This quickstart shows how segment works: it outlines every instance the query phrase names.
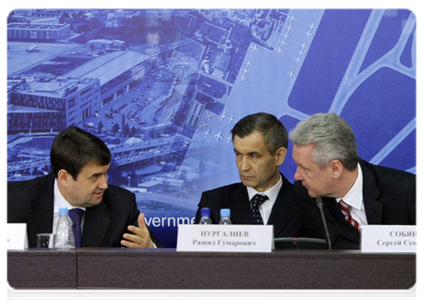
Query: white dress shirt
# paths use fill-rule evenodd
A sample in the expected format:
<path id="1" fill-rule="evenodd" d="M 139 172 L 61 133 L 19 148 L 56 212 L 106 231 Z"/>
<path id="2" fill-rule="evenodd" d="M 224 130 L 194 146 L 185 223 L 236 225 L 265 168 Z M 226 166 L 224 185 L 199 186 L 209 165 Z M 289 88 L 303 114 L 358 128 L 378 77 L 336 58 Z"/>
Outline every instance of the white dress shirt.
<path id="1" fill-rule="evenodd" d="M 368 224 L 365 212 L 365 209 L 363 201 L 363 177 L 361 168 L 358 163 L 358 175 L 356 180 L 354 184 L 344 197 L 340 198 L 335 198 L 338 204 L 341 199 L 351 207 L 350 212 L 352 218 L 358 222 L 360 226 Z"/>
<path id="2" fill-rule="evenodd" d="M 54 207 L 53 228 L 53 233 L 56 233 L 56 228 L 59 217 L 59 208 L 68 208 L 68 211 L 69 210 L 76 207 L 72 206 L 63 196 L 58 188 L 57 179 L 55 179 L 54 186 Z M 84 222 L 85 214 L 84 214 L 81 221 L 81 231 L 83 230 L 83 226 Z M 78 208 L 83 209 L 85 212 L 85 208 L 81 207 L 77 207 Z"/>
<path id="3" fill-rule="evenodd" d="M 253 188 L 251 187 L 247 187 L 247 190 L 250 202 L 250 207 L 251 205 L 251 201 L 252 199 L 257 193 L 262 195 L 266 195 L 269 199 L 265 201 L 258 207 L 261 214 L 263 220 L 263 224 L 267 224 L 274 204 L 279 194 L 280 190 L 282 187 L 282 178 L 280 174 L 278 175 L 280 176 L 279 180 L 274 186 L 267 190 L 263 192 L 259 192 Z"/>

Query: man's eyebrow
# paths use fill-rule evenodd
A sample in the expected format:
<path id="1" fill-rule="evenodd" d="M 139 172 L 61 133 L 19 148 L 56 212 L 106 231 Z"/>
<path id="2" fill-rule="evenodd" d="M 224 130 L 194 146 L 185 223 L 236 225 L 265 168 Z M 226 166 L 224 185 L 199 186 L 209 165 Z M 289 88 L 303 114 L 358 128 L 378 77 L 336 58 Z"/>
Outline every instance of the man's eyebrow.
<path id="1" fill-rule="evenodd" d="M 297 166 L 301 167 L 303 169 L 309 169 L 303 165 L 304 164 L 298 163 L 297 162 Z"/>
<path id="2" fill-rule="evenodd" d="M 260 152 L 256 150 L 255 150 L 248 152 L 244 155 L 254 155 L 252 154 L 260 155 Z M 235 149 L 234 148 L 235 153 L 242 153 L 240 152 Z"/>
<path id="3" fill-rule="evenodd" d="M 253 150 L 249 152 L 248 151 L 246 155 L 259 154 L 261 153 L 257 150 Z M 241 153 L 241 152 L 234 148 L 234 152 L 237 153 Z"/>
<path id="4" fill-rule="evenodd" d="M 256 150 L 252 150 L 254 151 L 251 151 L 247 153 L 248 155 L 257 154 L 258 154 L 259 156 L 260 152 Z"/>
<path id="5" fill-rule="evenodd" d="M 104 174 L 107 174 L 109 170 L 108 168 L 105 172 L 100 172 L 91 174 L 90 177 L 96 177 L 100 176 Z"/>
<path id="6" fill-rule="evenodd" d="M 97 177 L 102 175 L 104 173 L 94 173 L 89 176 L 91 177 Z"/>

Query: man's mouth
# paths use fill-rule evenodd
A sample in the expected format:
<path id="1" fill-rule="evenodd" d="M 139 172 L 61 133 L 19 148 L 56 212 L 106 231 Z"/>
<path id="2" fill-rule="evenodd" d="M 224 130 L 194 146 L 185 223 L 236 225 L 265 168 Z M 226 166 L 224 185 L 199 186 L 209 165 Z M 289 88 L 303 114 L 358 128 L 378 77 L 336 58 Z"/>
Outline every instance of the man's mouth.
<path id="1" fill-rule="evenodd" d="M 241 175 L 242 180 L 251 180 L 255 177 L 252 176 Z"/>

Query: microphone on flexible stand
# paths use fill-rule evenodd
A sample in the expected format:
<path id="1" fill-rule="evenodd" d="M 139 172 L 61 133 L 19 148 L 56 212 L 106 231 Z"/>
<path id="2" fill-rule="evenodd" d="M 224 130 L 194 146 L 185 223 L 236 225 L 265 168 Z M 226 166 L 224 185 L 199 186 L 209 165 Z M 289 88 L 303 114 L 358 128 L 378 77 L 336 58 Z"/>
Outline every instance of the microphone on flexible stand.
<path id="1" fill-rule="evenodd" d="M 315 199 L 318 207 L 320 211 L 321 216 L 323 223 L 324 228 L 326 236 L 326 238 L 328 245 L 328 249 L 331 250 L 332 250 L 330 237 L 325 218 L 323 210 L 323 202 L 321 198 L 319 197 Z"/>

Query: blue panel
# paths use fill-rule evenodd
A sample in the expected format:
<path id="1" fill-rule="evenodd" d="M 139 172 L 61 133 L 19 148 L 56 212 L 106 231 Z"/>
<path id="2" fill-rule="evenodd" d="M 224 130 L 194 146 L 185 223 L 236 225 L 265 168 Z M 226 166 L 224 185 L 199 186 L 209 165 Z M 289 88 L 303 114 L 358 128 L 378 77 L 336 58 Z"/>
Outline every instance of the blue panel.
<path id="1" fill-rule="evenodd" d="M 400 60 L 403 65 L 411 68 L 413 65 L 412 57 L 413 51 L 412 52 L 413 43 L 415 39 L 415 26 L 413 29 L 413 32 L 411 33 L 403 52 L 401 56 Z"/>
<path id="2" fill-rule="evenodd" d="M 384 14 L 382 19 L 379 24 L 378 28 L 372 41 L 371 45 L 364 61 L 361 67 L 361 71 L 365 69 L 393 48 L 398 41 L 399 38 L 402 33 L 405 22 L 410 14 L 410 10 L 387 10 Z"/>
<path id="3" fill-rule="evenodd" d="M 289 98 L 289 102 L 290 106 L 303 112 L 309 114 L 328 111 L 334 97 L 342 80 L 349 63 L 370 13 L 370 10 L 326 10 L 324 15 L 320 23 L 314 39 L 295 84 Z"/>
<path id="4" fill-rule="evenodd" d="M 344 109 L 341 115 L 350 125 L 356 135 L 358 152 L 363 159 L 370 160 L 394 137 L 394 133 L 398 132 L 406 126 L 416 115 L 415 106 L 415 80 L 404 75 L 387 68 L 383 68 L 371 76 L 359 87 L 351 97 Z M 413 154 L 416 149 L 402 149 L 407 152 L 410 151 L 410 157 L 403 162 L 407 167 L 414 159 Z M 375 101 L 372 95 L 376 95 L 379 101 Z"/>
<path id="5" fill-rule="evenodd" d="M 398 169 L 407 170 L 415 169 L 416 163 L 416 155 L 415 151 L 416 139 L 416 130 L 412 130 L 414 131 L 408 135 L 385 159 L 380 162 L 380 165 L 387 166 Z"/>

